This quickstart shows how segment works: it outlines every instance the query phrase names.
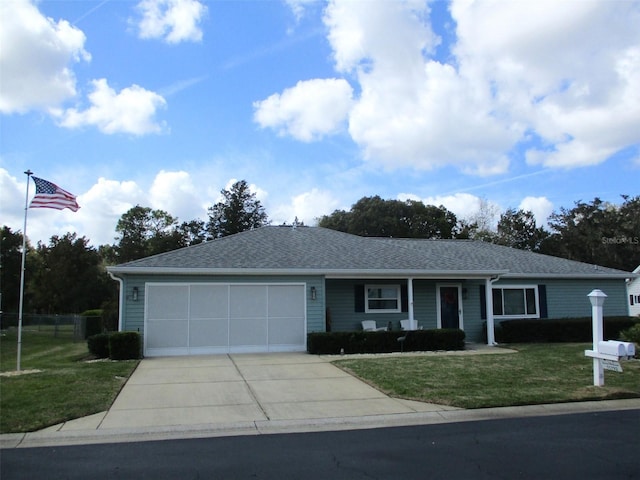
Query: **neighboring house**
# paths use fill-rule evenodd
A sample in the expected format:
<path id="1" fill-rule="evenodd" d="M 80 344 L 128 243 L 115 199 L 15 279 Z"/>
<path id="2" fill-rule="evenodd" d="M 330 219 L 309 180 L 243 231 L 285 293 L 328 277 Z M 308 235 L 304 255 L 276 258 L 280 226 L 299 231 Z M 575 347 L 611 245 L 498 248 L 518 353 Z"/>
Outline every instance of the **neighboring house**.
<path id="1" fill-rule="evenodd" d="M 362 320 L 375 320 L 378 326 L 400 329 L 399 320 L 409 319 L 413 328 L 462 328 L 469 341 L 481 341 L 486 327 L 488 343 L 494 344 L 494 325 L 505 319 L 591 316 L 591 307 L 587 294 L 597 287 L 607 294 L 604 316 L 627 315 L 626 279 L 635 276 L 627 272 L 471 240 L 428 240 L 361 237 L 317 227 L 268 226 L 108 268 L 109 273 L 120 282 L 120 330 L 140 332 L 143 336 L 144 354 L 148 356 L 237 352 L 305 351 L 307 332 L 360 330 Z"/>
<path id="2" fill-rule="evenodd" d="M 628 280 L 627 284 L 627 288 L 629 316 L 640 316 L 640 277 L 636 277 L 636 278 Z M 633 272 L 640 275 L 640 265 Z"/>

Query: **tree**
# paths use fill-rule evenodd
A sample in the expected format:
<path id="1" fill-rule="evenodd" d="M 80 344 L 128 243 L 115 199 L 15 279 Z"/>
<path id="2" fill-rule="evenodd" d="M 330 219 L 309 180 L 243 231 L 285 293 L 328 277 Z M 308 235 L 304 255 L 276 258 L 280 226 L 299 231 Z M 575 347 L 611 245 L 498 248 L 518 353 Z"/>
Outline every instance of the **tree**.
<path id="1" fill-rule="evenodd" d="M 0 311 L 9 312 L 18 312 L 19 303 L 23 236 L 20 232 L 12 232 L 8 226 L 3 226 L 0 242 Z M 29 267 L 32 259 L 33 250 L 27 241 L 27 254 L 26 261 Z"/>
<path id="2" fill-rule="evenodd" d="M 541 227 L 537 227 L 534 215 L 531 211 L 517 210 L 509 208 L 501 215 L 497 225 L 497 232 L 495 238 L 495 243 L 523 250 L 527 250 L 536 252 L 540 250 L 542 243 L 549 234 Z"/>
<path id="3" fill-rule="evenodd" d="M 461 232 L 457 238 L 470 238 L 476 240 L 497 243 L 496 221 L 499 217 L 500 213 L 500 208 L 495 204 L 490 203 L 487 199 L 481 198 L 478 210 L 466 219 L 462 220 L 459 227 Z"/>
<path id="4" fill-rule="evenodd" d="M 561 208 L 559 212 L 554 212 L 550 217 L 549 224 L 553 234 L 542 244 L 541 252 L 571 259 L 630 271 L 640 264 L 640 203 L 640 196 L 633 197 L 623 196 L 622 206 L 604 202 L 598 196 L 590 203 L 578 201 L 572 209 Z"/>
<path id="5" fill-rule="evenodd" d="M 89 246 L 89 241 L 84 237 L 80 238 L 74 233 L 68 233 L 61 237 L 55 236 L 51 237 L 49 245 L 39 243 L 36 250 L 37 264 L 34 272 L 28 277 L 29 291 L 32 297 L 34 310 L 41 313 L 78 313 L 89 309 L 98 308 L 111 291 L 109 287 L 112 283 L 102 265 L 102 260 L 96 249 Z"/>
<path id="6" fill-rule="evenodd" d="M 115 238 L 117 242 L 114 249 L 116 263 L 122 263 L 173 250 L 185 246 L 185 242 L 182 235 L 178 230 L 178 220 L 163 210 L 153 210 L 147 207 L 136 205 L 122 215 L 116 226 L 116 231 L 119 235 Z"/>
<path id="7" fill-rule="evenodd" d="M 330 215 L 321 217 L 318 222 L 319 226 L 362 236 L 394 237 L 401 238 L 453 238 L 457 236 L 458 230 L 458 223 L 455 215 L 442 206 L 425 205 L 419 201 L 384 200 L 378 196 L 362 198 L 352 206 L 350 211 L 336 210 Z"/>
<path id="8" fill-rule="evenodd" d="M 205 223 L 201 220 L 192 220 L 188 222 L 184 222 L 178 226 L 177 230 L 181 237 L 184 246 L 196 245 L 205 241 L 207 232 L 206 230 Z"/>
<path id="9" fill-rule="evenodd" d="M 208 209 L 209 218 L 206 227 L 209 238 L 219 238 L 241 232 L 254 229 L 268 224 L 268 217 L 261 203 L 251 191 L 249 185 L 243 180 L 234 183 L 229 190 L 222 190 L 221 195 L 225 198 Z"/>

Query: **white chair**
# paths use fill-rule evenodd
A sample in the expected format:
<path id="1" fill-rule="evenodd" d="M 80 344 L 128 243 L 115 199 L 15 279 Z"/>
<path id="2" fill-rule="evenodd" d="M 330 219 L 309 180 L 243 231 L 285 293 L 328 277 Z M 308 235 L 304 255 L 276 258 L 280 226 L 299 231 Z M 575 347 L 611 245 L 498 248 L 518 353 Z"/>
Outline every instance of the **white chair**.
<path id="1" fill-rule="evenodd" d="M 376 322 L 372 320 L 366 320 L 361 322 L 363 331 L 384 331 L 388 329 L 385 327 L 377 327 Z"/>
<path id="2" fill-rule="evenodd" d="M 400 320 L 401 330 L 409 331 L 410 329 L 411 324 L 410 319 Z M 422 330 L 422 327 L 418 327 L 417 322 L 418 324 L 417 320 L 414 320 L 416 327 L 417 330 Z"/>

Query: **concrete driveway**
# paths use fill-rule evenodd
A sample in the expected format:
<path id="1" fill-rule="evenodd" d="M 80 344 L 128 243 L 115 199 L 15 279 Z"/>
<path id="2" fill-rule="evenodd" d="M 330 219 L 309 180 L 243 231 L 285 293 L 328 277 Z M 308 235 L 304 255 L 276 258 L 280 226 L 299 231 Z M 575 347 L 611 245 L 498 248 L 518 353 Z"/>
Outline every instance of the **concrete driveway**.
<path id="1" fill-rule="evenodd" d="M 179 426 L 259 421 L 295 420 L 337 418 L 447 410 L 452 408 L 391 398 L 339 369 L 321 357 L 300 353 L 275 354 L 271 353 L 205 356 L 149 358 L 142 361 L 104 417 L 93 419 L 99 421 L 98 429 L 112 429 Z"/>

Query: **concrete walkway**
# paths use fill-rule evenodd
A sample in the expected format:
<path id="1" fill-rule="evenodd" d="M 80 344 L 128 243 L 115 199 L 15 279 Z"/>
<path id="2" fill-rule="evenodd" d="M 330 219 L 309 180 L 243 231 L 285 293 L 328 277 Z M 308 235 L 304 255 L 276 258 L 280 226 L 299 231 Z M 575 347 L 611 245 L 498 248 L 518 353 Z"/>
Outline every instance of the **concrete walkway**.
<path id="1" fill-rule="evenodd" d="M 120 442 L 233 435 L 351 429 L 452 422 L 497 418 L 617 409 L 640 408 L 640 400 L 593 402 L 493 409 L 465 410 L 439 405 L 392 398 L 328 363 L 335 358 L 296 353 L 278 354 L 253 354 L 152 358 L 144 359 L 128 381 L 109 411 L 64 423 L 33 433 L 0 435 L 0 448 Z M 509 353 L 502 349 L 467 351 L 460 354 Z"/>

